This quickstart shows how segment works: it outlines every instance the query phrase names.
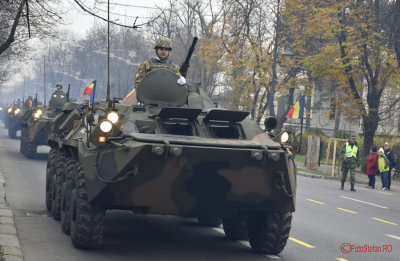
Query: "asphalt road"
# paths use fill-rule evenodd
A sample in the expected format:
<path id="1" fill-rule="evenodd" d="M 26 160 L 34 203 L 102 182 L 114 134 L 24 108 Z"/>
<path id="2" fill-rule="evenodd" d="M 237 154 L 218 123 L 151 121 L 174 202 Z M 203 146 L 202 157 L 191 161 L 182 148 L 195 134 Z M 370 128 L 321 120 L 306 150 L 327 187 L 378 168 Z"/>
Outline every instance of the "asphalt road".
<path id="1" fill-rule="evenodd" d="M 168 216 L 155 216 L 135 215 L 129 212 L 121 211 L 107 212 L 103 245 L 100 249 L 88 251 L 74 249 L 68 236 L 62 233 L 59 223 L 48 216 L 45 207 L 45 172 L 48 147 L 39 147 L 39 158 L 34 160 L 29 160 L 19 153 L 19 139 L 13 140 L 9 139 L 6 131 L 0 122 L 0 168 L 6 181 L 7 200 L 12 208 L 25 261 L 106 260 L 277 260 L 294 260 L 298 261 L 323 260 L 400 260 L 400 191 L 383 192 L 356 186 L 358 192 L 350 192 L 348 183 L 343 191 L 339 190 L 339 185 L 337 181 L 298 177 L 297 208 L 293 218 L 291 234 L 287 246 L 279 256 L 267 256 L 254 254 L 246 242 L 231 241 L 226 240 L 220 228 L 215 229 L 200 227 L 195 220 Z"/>

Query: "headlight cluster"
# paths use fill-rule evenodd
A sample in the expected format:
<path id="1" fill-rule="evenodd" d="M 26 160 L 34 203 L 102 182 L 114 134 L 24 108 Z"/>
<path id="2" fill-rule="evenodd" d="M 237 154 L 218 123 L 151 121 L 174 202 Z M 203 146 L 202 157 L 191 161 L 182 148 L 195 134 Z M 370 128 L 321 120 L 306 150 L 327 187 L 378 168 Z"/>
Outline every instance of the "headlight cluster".
<path id="1" fill-rule="evenodd" d="M 4 108 L 0 107 L 0 111 L 4 110 L 2 109 Z"/>
<path id="2" fill-rule="evenodd" d="M 40 118 L 43 114 L 43 111 L 41 109 L 37 109 L 39 110 L 36 110 L 34 114 L 34 118 L 36 119 Z"/>
<path id="3" fill-rule="evenodd" d="M 113 125 L 119 121 L 119 116 L 117 112 L 113 111 L 112 111 L 108 113 L 106 117 L 106 120 L 101 121 L 99 126 L 101 131 L 104 133 L 109 133 L 112 131 Z"/>
<path id="4" fill-rule="evenodd" d="M 285 143 L 289 141 L 289 137 L 290 137 L 288 132 L 283 132 L 281 135 L 280 139 L 281 143 Z"/>
<path id="5" fill-rule="evenodd" d="M 21 111 L 20 107 L 19 109 L 18 107 L 14 112 L 15 115 L 18 115 Z"/>
<path id="6" fill-rule="evenodd" d="M 113 111 L 109 113 L 108 112 L 107 119 L 108 120 L 114 124 L 117 122 L 118 122 L 119 118 L 119 115 L 115 112 Z"/>
<path id="7" fill-rule="evenodd" d="M 12 108 L 10 108 L 6 111 L 9 113 L 13 112 L 12 111 Z"/>
<path id="8" fill-rule="evenodd" d="M 112 128 L 113 127 L 111 122 L 107 120 L 105 120 L 101 122 L 100 125 L 100 129 L 103 133 L 107 133 L 111 132 Z"/>

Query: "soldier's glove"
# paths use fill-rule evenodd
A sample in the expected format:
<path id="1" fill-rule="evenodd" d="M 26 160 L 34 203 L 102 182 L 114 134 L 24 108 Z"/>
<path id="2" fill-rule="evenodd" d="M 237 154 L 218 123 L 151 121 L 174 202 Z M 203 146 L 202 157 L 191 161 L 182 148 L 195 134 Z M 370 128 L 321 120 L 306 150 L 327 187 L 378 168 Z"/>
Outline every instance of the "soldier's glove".
<path id="1" fill-rule="evenodd" d="M 182 75 L 177 81 L 177 83 L 181 85 L 185 85 L 186 84 L 186 80 Z"/>

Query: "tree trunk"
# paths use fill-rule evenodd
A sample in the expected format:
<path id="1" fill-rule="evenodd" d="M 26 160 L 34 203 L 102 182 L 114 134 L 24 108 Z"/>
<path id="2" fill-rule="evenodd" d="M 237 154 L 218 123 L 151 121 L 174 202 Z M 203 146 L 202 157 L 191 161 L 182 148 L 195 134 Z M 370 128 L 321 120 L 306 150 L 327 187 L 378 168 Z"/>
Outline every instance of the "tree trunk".
<path id="1" fill-rule="evenodd" d="M 336 106 L 335 118 L 334 133 L 336 133 L 339 129 L 340 124 L 341 112 L 340 105 L 338 106 Z"/>
<path id="2" fill-rule="evenodd" d="M 7 49 L 11 46 L 10 45 L 15 41 L 14 37 L 22 12 L 24 6 L 26 2 L 26 0 L 22 0 L 19 7 L 16 15 L 14 19 L 13 25 L 12 25 L 10 33 L 6 41 L 0 45 L 0 55 Z"/>

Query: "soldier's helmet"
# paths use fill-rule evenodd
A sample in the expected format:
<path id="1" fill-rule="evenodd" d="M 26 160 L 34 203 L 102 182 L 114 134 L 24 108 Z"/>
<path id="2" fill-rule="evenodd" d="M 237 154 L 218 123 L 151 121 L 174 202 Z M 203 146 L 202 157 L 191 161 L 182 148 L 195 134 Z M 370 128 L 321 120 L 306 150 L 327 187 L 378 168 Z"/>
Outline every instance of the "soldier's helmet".
<path id="1" fill-rule="evenodd" d="M 170 50 L 172 50 L 172 43 L 171 39 L 170 39 L 166 37 L 160 37 L 156 42 L 154 48 L 154 49 L 161 48 L 166 48 Z"/>
<path id="2" fill-rule="evenodd" d="M 62 88 L 63 86 L 61 82 L 58 82 L 56 85 L 56 87 L 59 86 Z"/>

